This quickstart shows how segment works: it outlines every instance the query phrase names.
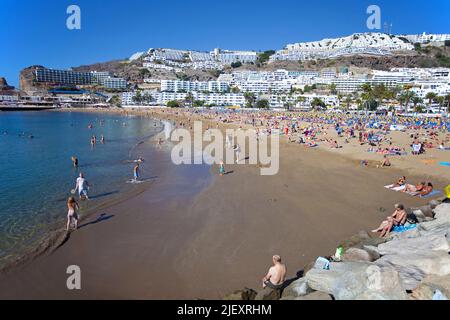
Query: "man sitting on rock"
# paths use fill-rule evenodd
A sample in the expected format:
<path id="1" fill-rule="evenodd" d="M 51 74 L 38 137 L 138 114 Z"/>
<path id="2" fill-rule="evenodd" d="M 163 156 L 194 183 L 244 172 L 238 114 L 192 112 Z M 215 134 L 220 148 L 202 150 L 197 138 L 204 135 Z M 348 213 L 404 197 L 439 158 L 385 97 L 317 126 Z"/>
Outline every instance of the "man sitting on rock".
<path id="1" fill-rule="evenodd" d="M 282 289 L 283 284 L 285 280 L 286 272 L 286 267 L 285 265 L 281 263 L 281 257 L 278 255 L 274 255 L 272 259 L 274 265 L 270 268 L 267 274 L 263 279 L 263 288 L 264 288 L 268 287 L 275 290 L 279 290 Z"/>

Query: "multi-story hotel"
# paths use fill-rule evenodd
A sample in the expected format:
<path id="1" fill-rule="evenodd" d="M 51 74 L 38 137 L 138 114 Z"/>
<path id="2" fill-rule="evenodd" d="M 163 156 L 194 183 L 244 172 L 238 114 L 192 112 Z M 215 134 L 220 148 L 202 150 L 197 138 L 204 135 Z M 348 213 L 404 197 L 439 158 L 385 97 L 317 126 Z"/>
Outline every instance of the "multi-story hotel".
<path id="1" fill-rule="evenodd" d="M 229 84 L 225 82 L 219 81 L 210 81 L 206 82 L 196 81 L 167 80 L 161 80 L 161 91 L 169 92 L 173 92 L 186 91 L 186 92 L 199 91 L 220 92 L 224 92 L 229 90 Z"/>
<path id="2" fill-rule="evenodd" d="M 88 85 L 92 83 L 92 74 L 87 72 L 76 72 L 68 70 L 58 70 L 54 69 L 38 68 L 36 71 L 36 79 L 38 82 L 42 82 L 58 84 L 63 85 Z"/>

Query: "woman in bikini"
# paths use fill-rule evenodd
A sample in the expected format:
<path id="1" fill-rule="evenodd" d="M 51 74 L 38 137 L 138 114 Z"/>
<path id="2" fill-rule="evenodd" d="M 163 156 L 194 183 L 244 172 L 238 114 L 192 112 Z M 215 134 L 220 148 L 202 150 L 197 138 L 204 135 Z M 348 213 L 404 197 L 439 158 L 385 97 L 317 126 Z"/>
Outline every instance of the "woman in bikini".
<path id="1" fill-rule="evenodd" d="M 398 179 L 396 183 L 395 183 L 390 187 L 391 189 L 401 187 L 405 185 L 406 183 L 406 178 L 407 177 L 403 176 L 402 177 Z"/>
<path id="2" fill-rule="evenodd" d="M 79 210 L 79 206 L 74 197 L 69 197 L 67 202 L 68 212 L 67 217 L 67 221 L 66 230 L 69 231 L 72 221 L 74 221 L 74 224 L 76 230 L 78 227 L 78 217 L 77 210 Z"/>

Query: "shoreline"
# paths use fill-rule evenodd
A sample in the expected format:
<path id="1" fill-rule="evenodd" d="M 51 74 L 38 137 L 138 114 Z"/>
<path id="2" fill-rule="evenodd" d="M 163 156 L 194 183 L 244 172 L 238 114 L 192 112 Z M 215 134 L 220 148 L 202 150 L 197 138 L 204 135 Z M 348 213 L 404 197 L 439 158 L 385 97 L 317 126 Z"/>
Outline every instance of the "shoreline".
<path id="1" fill-rule="evenodd" d="M 157 207 L 166 217 L 153 213 L 148 218 L 144 205 L 153 196 L 149 190 L 115 205 L 111 209 L 121 213 L 121 222 L 110 221 L 100 224 L 90 232 L 84 230 L 82 235 L 74 234 L 77 242 L 88 244 L 98 236 L 105 239 L 96 249 L 86 246 L 84 255 L 72 241 L 38 263 L 38 269 L 60 270 L 62 262 L 80 259 L 91 268 L 98 269 L 94 274 L 102 280 L 93 280 L 98 287 L 88 287 L 88 292 L 73 294 L 51 286 L 45 297 L 56 299 L 60 295 L 68 299 L 92 298 L 99 294 L 106 298 L 167 299 L 220 298 L 238 288 L 257 286 L 266 269 L 272 254 L 279 253 L 288 261 L 289 275 L 293 274 L 292 266 L 307 265 L 316 257 L 325 252 L 332 252 L 340 241 L 351 236 L 362 229 L 369 229 L 390 211 L 392 205 L 400 200 L 412 207 L 424 204 L 425 200 L 412 198 L 383 189 L 383 181 L 392 180 L 404 173 L 400 168 L 392 168 L 385 170 L 358 167 L 351 158 L 325 150 L 308 150 L 284 141 L 280 144 L 281 159 L 279 176 L 265 180 L 256 173 L 257 166 L 235 165 L 228 168 L 237 173 L 222 178 L 212 174 L 209 184 L 203 185 L 202 191 L 191 199 L 180 197 L 173 193 L 156 199 Z M 15 285 L 16 297 L 25 285 L 23 281 L 32 279 L 47 280 L 39 278 L 36 274 L 28 275 L 23 271 L 18 277 L 7 279 L 9 284 Z M 131 257 L 123 256 L 126 261 L 119 261 L 117 252 L 110 251 L 107 246 L 111 241 L 118 246 L 121 254 L 136 246 L 135 250 Z M 351 180 L 348 193 L 337 189 L 340 181 Z M 117 286 L 106 286 L 101 282 L 114 276 L 119 278 Z M 91 251 L 107 252 L 108 258 L 95 257 Z M 106 269 L 97 259 L 110 264 L 119 263 L 118 267 L 109 265 L 113 270 Z M 126 275 L 121 275 L 120 269 L 126 266 L 130 284 L 125 281 Z M 149 268 L 143 268 L 133 264 L 139 261 Z M 207 170 L 210 174 L 218 169 L 215 165 Z M 189 273 L 189 281 L 184 281 L 183 272 Z M 40 293 L 35 291 L 26 294 L 38 297 Z M 132 210 L 139 212 L 137 217 L 129 215 Z M 442 178 L 438 182 L 439 186 L 446 184 Z M 196 178 L 184 182 L 187 186 Z M 163 264 L 167 270 L 159 270 Z M 151 243 L 142 243 L 147 238 Z M 166 118 L 174 117 L 166 114 Z"/>
<path id="2" fill-rule="evenodd" d="M 57 250 L 70 240 L 70 235 L 73 231 L 66 231 L 63 223 L 61 223 L 55 221 L 48 225 L 48 234 L 37 240 L 33 244 L 28 246 L 24 251 L 12 254 L 13 258 L 5 258 L 3 263 L 0 266 L 0 276 L 7 274 L 32 262 L 39 257 L 51 254 Z M 149 183 L 145 183 L 138 185 L 128 186 L 121 191 L 118 195 L 112 196 L 99 202 L 90 203 L 89 207 L 84 209 L 80 214 L 79 225 L 82 226 L 100 211 L 104 210 L 132 198 L 137 196 L 152 187 L 153 181 Z M 143 147 L 148 150 L 154 148 L 153 143 L 158 137 L 164 133 L 164 125 L 161 131 L 153 134 L 149 137 L 143 137 Z M 95 109 L 92 113 L 104 114 Z M 129 146 L 133 149 L 141 146 L 137 145 Z M 62 110 L 50 110 L 53 111 L 64 111 Z M 78 110 L 78 112 L 83 112 L 83 110 Z M 118 114 L 113 112 L 112 114 Z"/>

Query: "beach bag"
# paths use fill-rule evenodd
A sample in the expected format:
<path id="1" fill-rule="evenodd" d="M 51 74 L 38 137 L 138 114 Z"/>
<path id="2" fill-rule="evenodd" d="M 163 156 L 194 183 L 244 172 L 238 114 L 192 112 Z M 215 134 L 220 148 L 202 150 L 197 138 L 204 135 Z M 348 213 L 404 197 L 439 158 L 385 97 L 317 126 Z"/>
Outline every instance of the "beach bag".
<path id="1" fill-rule="evenodd" d="M 330 263 L 327 259 L 322 257 L 318 257 L 314 265 L 314 268 L 319 269 L 329 270 L 330 268 Z"/>

